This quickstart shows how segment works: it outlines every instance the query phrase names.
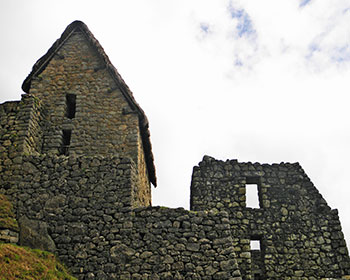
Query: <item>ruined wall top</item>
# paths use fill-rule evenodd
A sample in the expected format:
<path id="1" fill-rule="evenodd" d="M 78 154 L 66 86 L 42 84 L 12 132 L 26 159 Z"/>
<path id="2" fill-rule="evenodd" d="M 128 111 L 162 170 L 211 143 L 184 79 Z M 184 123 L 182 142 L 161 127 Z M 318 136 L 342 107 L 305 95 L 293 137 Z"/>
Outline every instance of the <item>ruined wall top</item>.
<path id="1" fill-rule="evenodd" d="M 232 234 L 235 248 L 240 252 L 237 257 L 243 275 L 251 274 L 262 279 L 282 279 L 287 275 L 296 275 L 310 279 L 319 279 L 323 277 L 337 277 L 350 273 L 349 258 L 337 211 L 331 209 L 298 163 L 264 164 L 247 162 L 243 163 L 234 160 L 220 161 L 206 155 L 198 166 L 194 167 L 191 188 L 191 210 L 206 210 L 227 211 L 230 217 Z M 259 251 L 251 251 L 250 242 L 259 242 Z M 257 201 L 255 205 L 249 205 L 249 195 L 255 196 Z M 248 192 L 251 188 L 256 190 L 252 193 Z"/>
<path id="2" fill-rule="evenodd" d="M 293 204 L 295 208 L 318 212 L 330 209 L 326 202 L 318 191 L 314 186 L 302 168 L 299 163 L 264 164 L 247 162 L 245 163 L 234 160 L 221 161 L 205 155 L 203 159 L 193 170 L 191 190 L 191 209 L 196 210 L 206 208 L 220 208 L 224 207 L 229 208 L 247 208 L 246 195 L 246 186 L 255 185 L 259 204 L 258 208 L 266 210 Z"/>

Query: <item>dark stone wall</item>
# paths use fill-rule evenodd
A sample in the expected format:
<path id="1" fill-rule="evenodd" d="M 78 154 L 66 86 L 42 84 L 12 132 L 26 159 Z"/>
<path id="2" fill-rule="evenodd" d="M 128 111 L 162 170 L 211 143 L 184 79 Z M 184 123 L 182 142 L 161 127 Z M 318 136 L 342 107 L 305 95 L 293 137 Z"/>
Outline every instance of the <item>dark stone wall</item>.
<path id="1" fill-rule="evenodd" d="M 82 278 L 86 275 L 87 271 L 102 271 L 104 266 L 110 259 L 109 252 L 111 245 L 107 239 L 113 237 L 114 226 L 124 214 L 130 212 L 134 200 L 132 195 L 135 193 L 137 173 L 136 165 L 130 159 L 113 156 L 108 157 L 98 156 L 91 157 L 59 156 L 42 154 L 38 156 L 22 156 L 22 167 L 19 173 L 16 191 L 13 196 L 8 192 L 12 200 L 16 201 L 17 217 L 20 227 L 20 244 L 23 245 L 55 252 L 72 270 L 74 274 Z"/>
<path id="2" fill-rule="evenodd" d="M 0 188 L 15 194 L 17 187 L 16 183 L 20 178 L 19 172 L 22 167 L 22 161 L 23 155 L 33 154 L 37 154 L 41 152 L 43 133 L 42 129 L 44 112 L 40 101 L 36 98 L 30 95 L 23 95 L 21 101 L 5 102 L 7 103 L 0 104 Z"/>
<path id="3" fill-rule="evenodd" d="M 282 277 L 297 277 L 311 279 L 319 279 L 323 277 L 340 277 L 349 273 L 350 263 L 347 249 L 342 232 L 337 210 L 331 210 L 298 163 L 294 164 L 285 163 L 277 164 L 240 163 L 235 160 L 223 162 L 206 156 L 200 164 L 194 168 L 191 189 L 191 211 L 214 209 L 227 211 L 229 215 L 234 246 L 237 254 L 237 259 L 243 275 L 248 275 L 243 279 L 249 279 L 249 275 L 259 274 L 270 279 L 290 279 Z M 246 208 L 246 184 L 252 182 L 258 183 L 260 208 Z M 261 244 L 260 257 L 255 252 L 251 252 L 250 240 L 259 239 Z M 262 263 L 263 267 L 257 268 L 256 263 Z"/>
<path id="4" fill-rule="evenodd" d="M 137 163 L 138 123 L 138 116 L 132 110 L 105 67 L 104 63 L 88 41 L 82 32 L 74 32 L 58 50 L 50 60 L 48 64 L 38 76 L 33 77 L 30 89 L 30 94 L 39 98 L 45 105 L 47 112 L 48 129 L 44 134 L 44 142 L 43 153 L 59 154 L 62 140 L 62 129 L 72 129 L 72 134 L 69 152 L 78 155 L 106 155 L 119 153 L 130 157 Z M 67 112 L 68 108 L 66 94 L 75 95 L 75 117 L 68 117 Z"/>
<path id="5" fill-rule="evenodd" d="M 13 102 L 7 102 L 0 105 L 0 183 L 1 188 L 6 189 L 10 189 L 10 181 L 13 175 L 15 176 L 14 170 L 18 164 L 20 164 L 22 159 L 20 154 L 23 150 L 23 137 L 20 133 L 17 114 L 20 106 L 19 101 Z M 22 125 L 24 126 L 24 122 Z"/>
<path id="6" fill-rule="evenodd" d="M 139 177 L 139 195 L 138 202 L 139 206 L 147 206 L 151 204 L 151 193 L 144 153 L 142 138 L 140 132 L 139 116 L 135 110 L 130 106 L 106 67 L 105 63 L 84 33 L 77 29 L 66 39 L 64 43 L 53 55 L 49 62 L 40 73 L 32 78 L 29 93 L 39 99 L 44 105 L 46 113 L 42 152 L 51 155 L 70 154 L 90 156 L 97 155 L 114 155 L 131 158 L 138 167 Z M 70 135 L 67 140 L 69 144 L 65 143 L 64 131 L 69 131 Z M 69 96 L 74 96 L 74 102 L 69 102 Z M 74 110 L 74 115 L 68 112 Z"/>
<path id="7" fill-rule="evenodd" d="M 115 227 L 120 229 L 115 235 L 114 245 L 110 250 L 113 263 L 108 265 L 119 279 L 229 279 L 236 280 L 241 279 L 239 269 L 235 258 L 235 254 L 230 233 L 228 215 L 225 211 L 215 212 L 207 211 L 193 212 L 182 209 L 170 209 L 161 207 L 135 209 L 129 216 L 124 216 L 124 222 Z"/>
<path id="8" fill-rule="evenodd" d="M 23 156 L 23 162 L 16 194 L 17 200 L 17 216 L 20 226 L 20 244 L 55 252 L 79 279 L 232 279 L 237 280 L 241 279 L 239 268 L 236 260 L 228 213 L 224 211 L 203 211 L 195 212 L 182 209 L 170 209 L 163 207 L 133 208 L 132 204 L 137 172 L 136 166 L 130 159 L 96 156 L 92 157 L 52 156 L 43 154 L 38 156 Z"/>

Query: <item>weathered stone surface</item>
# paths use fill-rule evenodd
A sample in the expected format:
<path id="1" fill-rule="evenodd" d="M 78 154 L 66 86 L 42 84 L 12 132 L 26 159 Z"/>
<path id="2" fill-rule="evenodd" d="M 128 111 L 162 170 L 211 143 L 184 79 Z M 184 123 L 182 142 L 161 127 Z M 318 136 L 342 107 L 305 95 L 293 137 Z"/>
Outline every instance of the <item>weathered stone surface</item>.
<path id="1" fill-rule="evenodd" d="M 18 243 L 19 237 L 19 236 L 18 232 L 12 231 L 14 230 L 6 229 L 0 229 L 0 242 L 9 243 Z"/>
<path id="2" fill-rule="evenodd" d="M 255 163 L 240 163 L 235 160 L 220 161 L 210 157 L 205 156 L 199 166 L 194 168 L 191 189 L 191 210 L 199 211 L 215 209 L 228 211 L 231 232 L 237 260 L 241 273 L 246 277 L 256 275 L 270 279 L 283 279 L 287 277 L 294 279 L 319 279 L 326 276 L 337 278 L 349 273 L 350 266 L 348 253 L 342 234 L 337 211 L 330 208 L 298 164 L 281 163 L 272 165 Z M 252 208 L 246 207 L 246 186 L 250 183 L 257 184 L 260 208 Z M 260 240 L 260 250 L 250 250 L 250 240 Z M 215 244 L 220 244 L 220 239 L 214 239 Z M 226 262 L 220 262 L 222 267 Z M 224 174 L 222 177 L 216 174 Z"/>
<path id="3" fill-rule="evenodd" d="M 49 237 L 47 223 L 42 221 L 28 219 L 26 216 L 22 216 L 18 221 L 20 229 L 19 241 L 20 245 L 24 246 L 28 246 L 30 247 L 52 252 L 55 252 L 56 248 L 55 244 L 50 236 Z"/>

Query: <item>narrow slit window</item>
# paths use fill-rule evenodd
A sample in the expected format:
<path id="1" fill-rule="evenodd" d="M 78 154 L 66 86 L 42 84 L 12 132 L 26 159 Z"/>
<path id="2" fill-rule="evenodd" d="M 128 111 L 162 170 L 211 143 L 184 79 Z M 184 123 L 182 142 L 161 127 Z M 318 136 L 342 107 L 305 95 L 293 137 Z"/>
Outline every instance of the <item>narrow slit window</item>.
<path id="1" fill-rule="evenodd" d="M 246 186 L 245 184 L 246 190 L 246 207 L 255 208 L 260 208 L 259 186 L 259 178 L 246 178 Z"/>
<path id="2" fill-rule="evenodd" d="M 260 208 L 259 201 L 258 185 L 256 184 L 246 184 L 246 207 L 255 208 Z"/>
<path id="3" fill-rule="evenodd" d="M 71 134 L 72 130 L 63 130 L 62 133 L 62 139 L 61 154 L 66 155 L 68 155 L 70 143 L 71 141 Z"/>
<path id="4" fill-rule="evenodd" d="M 71 119 L 75 118 L 76 108 L 76 95 L 74 94 L 66 94 L 66 117 L 70 119 Z"/>

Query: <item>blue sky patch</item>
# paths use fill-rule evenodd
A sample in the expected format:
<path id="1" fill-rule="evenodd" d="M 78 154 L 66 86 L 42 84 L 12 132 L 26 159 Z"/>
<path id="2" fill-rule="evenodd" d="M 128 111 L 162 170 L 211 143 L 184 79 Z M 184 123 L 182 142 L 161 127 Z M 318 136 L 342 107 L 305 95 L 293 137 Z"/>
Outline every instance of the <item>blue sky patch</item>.
<path id="1" fill-rule="evenodd" d="M 308 4 L 310 4 L 308 3 L 312 1 L 310 0 L 301 0 L 299 6 L 299 7 L 303 7 L 307 5 Z"/>
<path id="2" fill-rule="evenodd" d="M 304 57 L 307 59 L 311 59 L 314 53 L 316 52 L 320 52 L 321 50 L 320 45 L 315 42 L 311 43 L 308 47 L 308 54 Z"/>
<path id="3" fill-rule="evenodd" d="M 306 55 L 306 59 L 311 59 L 314 53 L 317 52 L 322 52 L 327 56 L 329 57 L 332 62 L 339 63 L 343 63 L 350 62 L 350 45 L 348 44 L 345 45 L 340 47 L 332 48 L 333 49 L 326 51 L 328 50 L 321 49 L 320 45 L 319 45 L 315 43 L 310 44 L 310 45 L 308 49 L 309 51 L 308 55 Z"/>
<path id="4" fill-rule="evenodd" d="M 343 10 L 343 14 L 348 13 L 346 12 L 350 12 L 350 8 L 347 8 Z"/>
<path id="5" fill-rule="evenodd" d="M 207 34 L 208 32 L 209 34 L 209 24 L 205 23 L 200 23 L 200 27 L 201 31 L 202 31 Z"/>
<path id="6" fill-rule="evenodd" d="M 349 45 L 345 45 L 347 46 L 340 47 L 336 49 L 334 55 L 332 56 L 332 60 L 336 62 L 342 63 L 343 62 L 349 62 L 350 60 L 350 47 Z"/>
<path id="7" fill-rule="evenodd" d="M 236 58 L 234 62 L 234 65 L 237 67 L 243 67 L 243 63 L 240 59 Z"/>
<path id="8" fill-rule="evenodd" d="M 231 4 L 228 8 L 231 16 L 231 18 L 238 20 L 238 23 L 236 27 L 237 33 L 239 37 L 242 37 L 246 35 L 250 35 L 255 33 L 252 22 L 248 14 L 242 9 L 235 9 Z"/>
<path id="9" fill-rule="evenodd" d="M 316 51 L 320 51 L 320 46 L 318 44 L 314 43 L 312 43 L 309 47 L 310 52 L 312 53 Z"/>

